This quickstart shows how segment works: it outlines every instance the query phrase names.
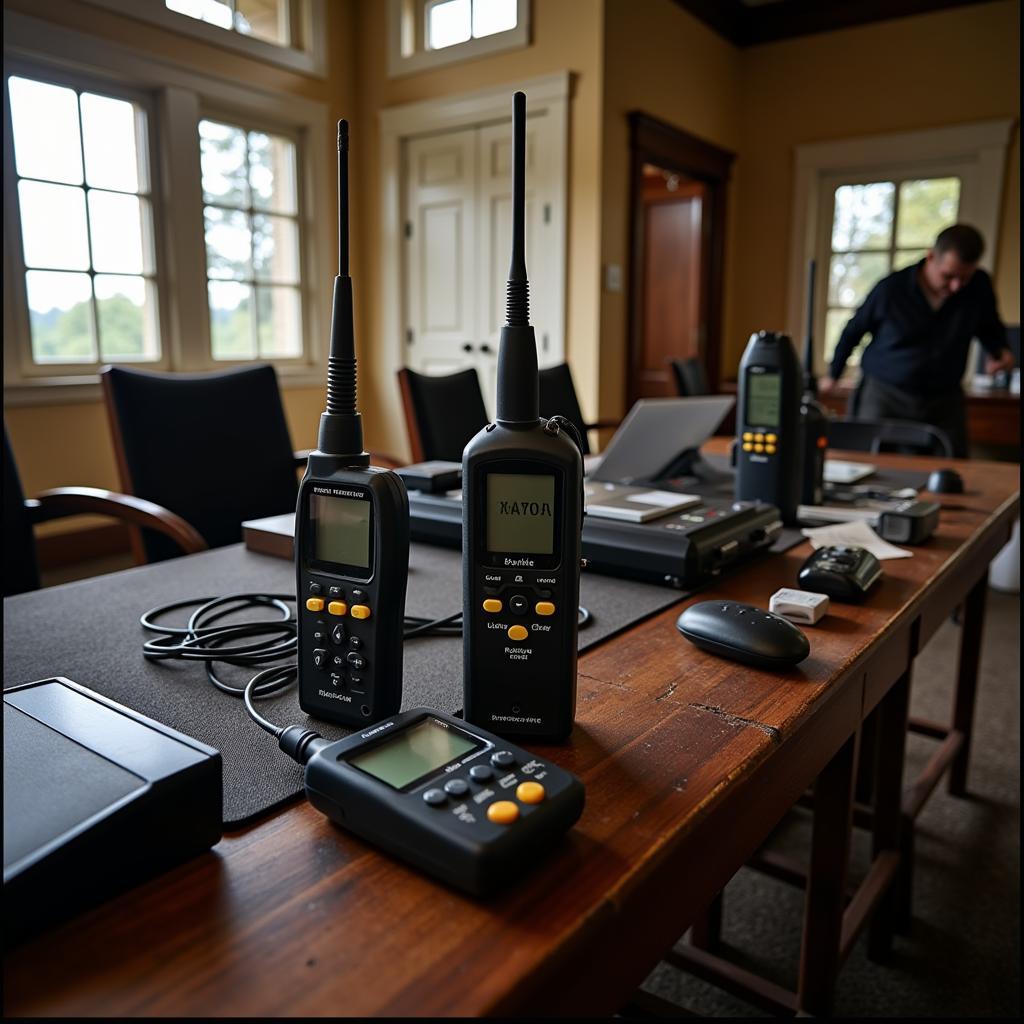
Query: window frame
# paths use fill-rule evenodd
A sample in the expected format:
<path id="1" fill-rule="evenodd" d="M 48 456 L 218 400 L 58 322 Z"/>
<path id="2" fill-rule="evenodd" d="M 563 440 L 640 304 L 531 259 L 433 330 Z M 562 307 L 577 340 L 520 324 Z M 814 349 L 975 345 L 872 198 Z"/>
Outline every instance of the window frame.
<path id="1" fill-rule="evenodd" d="M 206 115 L 287 136 L 296 142 L 303 341 L 302 357 L 256 361 L 273 363 L 283 387 L 321 385 L 331 310 L 330 286 L 334 270 L 333 232 L 317 231 L 314 212 L 333 203 L 333 123 L 327 105 L 292 95 L 275 93 L 192 70 L 80 32 L 13 12 L 5 12 L 5 142 L 4 251 L 4 403 L 11 406 L 91 401 L 101 398 L 97 369 L 60 363 L 40 370 L 32 360 L 21 246 L 21 229 L 9 173 L 14 171 L 6 77 L 12 74 L 63 84 L 63 76 L 90 90 L 146 101 L 154 246 L 159 275 L 161 360 L 137 364 L 144 368 L 196 372 L 253 364 L 254 360 L 213 360 L 211 351 L 198 124 Z"/>

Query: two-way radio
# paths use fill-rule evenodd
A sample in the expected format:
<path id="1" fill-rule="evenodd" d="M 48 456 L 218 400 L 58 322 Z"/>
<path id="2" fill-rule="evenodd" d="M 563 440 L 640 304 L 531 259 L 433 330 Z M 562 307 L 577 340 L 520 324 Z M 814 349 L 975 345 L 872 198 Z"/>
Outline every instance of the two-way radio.
<path id="1" fill-rule="evenodd" d="M 534 330 L 529 321 L 529 287 L 525 264 L 525 94 L 516 92 L 513 107 L 513 204 L 512 258 L 507 288 L 506 322 L 501 331 L 497 376 L 496 418 L 467 443 L 463 457 L 463 563 L 464 719 L 500 734 L 555 740 L 567 739 L 573 727 L 576 697 L 577 620 L 583 508 L 581 451 L 556 419 L 540 419 L 537 351 Z"/>
<path id="2" fill-rule="evenodd" d="M 356 363 L 353 326 L 353 302 L 348 253 L 348 123 L 338 122 L 339 265 L 334 284 L 326 411 L 321 415 L 317 449 L 310 453 L 297 501 L 295 554 L 297 580 L 299 705 L 305 712 L 323 720 L 357 728 L 400 711 L 403 658 L 402 634 L 409 558 L 408 496 L 399 475 L 371 465 L 368 453 L 363 450 L 362 420 L 356 408 Z"/>
<path id="3" fill-rule="evenodd" d="M 828 415 L 817 399 L 817 383 L 814 371 L 813 330 L 814 314 L 816 261 L 812 259 L 809 263 L 808 274 L 808 292 L 807 325 L 804 350 L 804 385 L 800 411 L 803 436 L 803 478 L 801 504 L 819 506 L 824 501 L 824 467 L 828 438 Z"/>

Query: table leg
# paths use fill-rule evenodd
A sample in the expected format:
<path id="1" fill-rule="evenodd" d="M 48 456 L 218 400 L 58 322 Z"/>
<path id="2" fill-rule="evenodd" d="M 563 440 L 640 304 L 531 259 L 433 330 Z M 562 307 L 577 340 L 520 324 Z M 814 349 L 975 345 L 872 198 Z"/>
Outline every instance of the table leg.
<path id="1" fill-rule="evenodd" d="M 690 939 L 692 945 L 708 952 L 716 952 L 720 946 L 723 910 L 724 890 L 721 890 L 714 898 L 692 925 Z"/>
<path id="2" fill-rule="evenodd" d="M 816 1015 L 830 1016 L 835 984 L 841 960 L 840 949 L 844 903 L 844 893 L 849 851 L 859 730 L 849 738 L 819 775 L 815 784 L 811 859 L 809 869 L 798 987 L 799 1010 Z"/>
<path id="3" fill-rule="evenodd" d="M 952 762 L 948 787 L 950 794 L 957 796 L 967 796 L 967 774 L 971 743 L 982 635 L 984 623 L 988 583 L 987 570 L 968 594 L 963 606 L 962 631 L 958 672 L 954 700 L 952 728 L 963 736 L 962 743 Z"/>

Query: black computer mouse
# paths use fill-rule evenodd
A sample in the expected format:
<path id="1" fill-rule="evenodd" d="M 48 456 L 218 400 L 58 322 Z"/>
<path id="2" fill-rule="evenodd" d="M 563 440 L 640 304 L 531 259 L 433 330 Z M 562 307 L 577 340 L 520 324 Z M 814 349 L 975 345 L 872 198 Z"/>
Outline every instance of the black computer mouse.
<path id="1" fill-rule="evenodd" d="M 676 624 L 680 633 L 697 646 L 712 653 L 761 668 L 773 669 L 790 667 L 802 661 L 811 653 L 807 637 L 797 626 L 778 615 L 752 605 L 723 600 L 701 602 L 687 608 L 679 617 Z"/>
<path id="2" fill-rule="evenodd" d="M 934 471 L 929 475 L 927 483 L 926 490 L 932 493 L 943 493 L 958 494 L 964 492 L 963 479 L 956 470 L 949 468 L 943 468 Z"/>

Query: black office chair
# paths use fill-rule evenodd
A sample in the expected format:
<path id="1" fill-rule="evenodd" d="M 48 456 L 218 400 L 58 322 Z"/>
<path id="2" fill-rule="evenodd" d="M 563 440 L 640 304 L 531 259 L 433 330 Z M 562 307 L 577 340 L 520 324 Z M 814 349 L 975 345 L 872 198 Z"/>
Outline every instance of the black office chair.
<path id="1" fill-rule="evenodd" d="M 696 397 L 710 394 L 706 373 L 700 360 L 695 357 L 684 359 L 671 359 L 671 365 L 676 383 L 678 395 L 682 397 Z"/>
<path id="2" fill-rule="evenodd" d="M 830 448 L 876 453 L 888 452 L 952 458 L 954 454 L 951 440 L 944 431 L 931 425 L 899 420 L 867 420 L 850 417 L 832 419 L 828 425 L 828 442 Z"/>
<path id="3" fill-rule="evenodd" d="M 437 460 L 461 463 L 463 450 L 470 439 L 487 424 L 488 418 L 476 369 L 469 369 L 448 375 L 426 375 L 404 368 L 397 371 L 413 462 Z"/>
<path id="4" fill-rule="evenodd" d="M 136 497 L 95 488 L 67 487 L 46 490 L 33 499 L 25 499 L 5 424 L 3 446 L 3 593 L 4 597 L 40 588 L 40 578 L 33 526 L 42 522 L 79 514 L 107 515 L 137 526 L 145 526 L 162 534 L 183 553 L 193 553 L 204 550 L 207 546 L 200 535 L 186 522 L 166 509 Z"/>
<path id="5" fill-rule="evenodd" d="M 591 453 L 587 432 L 592 429 L 614 428 L 618 426 L 618 422 L 609 420 L 585 423 L 568 363 L 562 363 L 539 371 L 539 404 L 540 414 L 546 418 L 556 415 L 562 415 L 574 425 L 579 433 L 582 443 L 582 452 L 585 456 Z"/>
<path id="6" fill-rule="evenodd" d="M 294 511 L 297 495 L 296 467 L 303 464 L 306 454 L 293 451 L 274 368 L 267 364 L 202 374 L 159 373 L 116 366 L 103 368 L 101 379 L 124 491 L 168 508 L 194 526 L 211 548 L 242 541 L 241 521 Z M 148 563 L 167 559 L 180 553 L 166 538 L 146 529 L 136 544 L 136 556 Z"/>

